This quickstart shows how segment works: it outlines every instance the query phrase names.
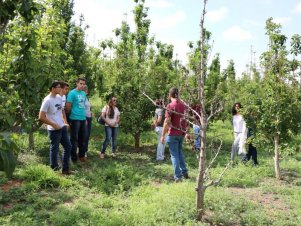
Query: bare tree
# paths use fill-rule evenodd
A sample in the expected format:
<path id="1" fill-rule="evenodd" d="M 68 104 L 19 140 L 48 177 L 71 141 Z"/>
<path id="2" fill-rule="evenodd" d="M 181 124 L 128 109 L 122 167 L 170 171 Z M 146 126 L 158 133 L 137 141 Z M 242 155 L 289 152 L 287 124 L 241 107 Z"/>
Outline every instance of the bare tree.
<path id="1" fill-rule="evenodd" d="M 203 8 L 201 16 L 200 26 L 201 30 L 200 45 L 199 47 L 200 55 L 199 61 L 196 72 L 197 80 L 197 101 L 200 108 L 198 112 L 193 109 L 190 104 L 182 100 L 188 108 L 191 114 L 185 114 L 184 117 L 190 124 L 195 123 L 199 124 L 201 131 L 201 149 L 199 153 L 197 153 L 198 163 L 198 174 L 196 180 L 196 205 L 197 215 L 196 217 L 198 221 L 202 221 L 204 214 L 204 202 L 205 192 L 208 187 L 218 184 L 229 167 L 230 163 L 227 164 L 217 179 L 211 179 L 209 171 L 217 157 L 220 152 L 222 145 L 221 139 L 219 139 L 219 146 L 209 144 L 207 147 L 207 133 L 208 123 L 211 118 L 215 115 L 219 113 L 223 110 L 224 103 L 215 96 L 215 97 L 208 102 L 209 108 L 208 112 L 205 108 L 206 104 L 205 88 L 205 84 L 207 73 L 207 65 L 209 57 L 209 51 L 208 42 L 210 34 L 204 27 L 207 0 L 203 0 Z M 206 151 L 210 149 L 215 151 L 213 157 L 210 161 L 208 165 L 206 165 Z M 189 85 L 184 83 L 185 90 L 189 95 L 196 92 L 189 90 Z M 154 105 L 156 105 L 154 100 L 151 99 L 147 94 L 143 93 L 148 99 L 152 101 Z M 163 108 L 170 111 L 164 104 Z M 194 120 L 196 115 L 200 120 Z M 193 141 L 190 141 L 191 145 L 193 145 Z"/>

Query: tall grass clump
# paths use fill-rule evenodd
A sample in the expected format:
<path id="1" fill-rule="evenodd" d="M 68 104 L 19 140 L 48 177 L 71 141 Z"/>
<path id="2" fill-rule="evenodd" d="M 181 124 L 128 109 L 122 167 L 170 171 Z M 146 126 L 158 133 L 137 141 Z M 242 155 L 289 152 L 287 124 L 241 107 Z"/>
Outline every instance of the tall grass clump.
<path id="1" fill-rule="evenodd" d="M 20 175 L 22 179 L 26 180 L 35 185 L 39 188 L 66 188 L 71 186 L 75 183 L 73 181 L 62 176 L 57 172 L 53 171 L 49 166 L 38 164 L 36 165 L 32 165 L 26 166 L 26 168 L 20 172 Z"/>

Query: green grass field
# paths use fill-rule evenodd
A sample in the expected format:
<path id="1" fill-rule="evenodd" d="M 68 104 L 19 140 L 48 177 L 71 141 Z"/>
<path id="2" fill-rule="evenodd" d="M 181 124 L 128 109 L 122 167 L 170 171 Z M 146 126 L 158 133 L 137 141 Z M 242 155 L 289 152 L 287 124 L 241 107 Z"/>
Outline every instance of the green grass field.
<path id="1" fill-rule="evenodd" d="M 208 188 L 205 195 L 206 215 L 206 222 L 200 223 L 195 220 L 195 189 L 198 162 L 194 154 L 186 144 L 185 153 L 191 179 L 178 183 L 173 183 L 173 172 L 170 160 L 160 163 L 155 162 L 155 153 L 156 135 L 151 131 L 145 132 L 142 136 L 142 147 L 138 150 L 132 149 L 134 141 L 130 135 L 120 132 L 118 136 L 118 155 L 114 158 L 110 156 L 110 148 L 104 161 L 98 158 L 99 152 L 104 136 L 104 128 L 94 122 L 87 163 L 71 165 L 72 175 L 63 177 L 59 172 L 53 172 L 49 166 L 49 145 L 46 131 L 42 129 L 35 134 L 36 148 L 35 152 L 26 151 L 27 141 L 27 135 L 20 135 L 19 144 L 22 148 L 17 169 L 12 180 L 8 181 L 5 177 L 3 172 L 0 172 L 0 225 L 172 225 L 299 225 L 301 220 L 301 166 L 301 152 L 287 157 L 281 161 L 283 180 L 278 181 L 274 178 L 273 155 L 265 150 L 258 150 L 259 167 L 253 169 L 251 161 L 246 165 L 238 163 L 228 170 L 219 186 Z M 213 179 L 217 177 L 229 160 L 232 137 L 230 123 L 219 122 L 210 126 L 209 138 L 221 137 L 223 141 L 223 146 L 219 156 L 214 164 L 210 174 Z M 208 158 L 213 155 L 214 150 L 208 150 Z"/>

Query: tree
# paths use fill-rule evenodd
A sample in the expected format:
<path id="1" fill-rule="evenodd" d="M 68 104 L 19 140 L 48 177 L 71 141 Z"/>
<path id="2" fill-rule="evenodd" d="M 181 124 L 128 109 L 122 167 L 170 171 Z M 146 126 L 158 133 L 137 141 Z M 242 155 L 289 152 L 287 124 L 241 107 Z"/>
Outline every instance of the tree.
<path id="1" fill-rule="evenodd" d="M 61 15 L 61 6 L 57 0 L 45 0 L 38 3 L 31 3 L 24 6 L 30 14 L 26 16 L 21 17 L 22 13 L 17 11 L 15 18 L 7 24 L 4 36 L 7 41 L 3 45 L 3 50 L 0 54 L 0 59 L 4 59 L 0 64 L 1 72 L 1 93 L 6 93 L 8 98 L 5 101 L 4 105 L 9 105 L 9 111 L 5 113 L 8 117 L 0 122 L 6 129 L 15 126 L 21 125 L 22 128 L 29 133 L 29 145 L 32 150 L 34 146 L 33 132 L 39 127 L 37 120 L 37 116 L 41 102 L 48 90 L 49 85 L 53 79 L 58 79 L 63 78 L 64 65 L 61 60 L 66 54 L 62 48 L 66 39 L 66 24 Z"/>
<path id="2" fill-rule="evenodd" d="M 119 102 L 119 106 L 122 112 L 122 118 L 127 120 L 122 120 L 120 125 L 124 132 L 131 134 L 134 138 L 136 147 L 140 147 L 140 136 L 142 132 L 150 128 L 150 124 L 149 120 L 152 116 L 154 109 L 143 96 L 142 91 L 149 92 L 157 97 L 162 97 L 166 94 L 168 83 L 175 74 L 172 58 L 173 56 L 173 46 L 164 44 L 160 42 L 155 42 L 154 37 L 149 37 L 149 33 L 150 21 L 147 17 L 148 9 L 144 7 L 144 1 L 136 0 L 136 5 L 133 11 L 136 28 L 132 33 L 129 26 L 126 21 L 122 21 L 121 27 L 114 30 L 117 40 L 115 44 L 108 40 L 104 41 L 100 43 L 101 50 L 103 57 L 101 65 L 101 71 L 106 85 L 105 90 L 105 96 L 112 94 L 118 96 Z M 105 57 L 109 47 L 109 57 Z M 167 83 L 162 84 L 161 80 L 166 80 Z"/>
<path id="3" fill-rule="evenodd" d="M 286 49 L 286 42 L 287 38 L 281 32 L 281 26 L 273 22 L 272 18 L 269 18 L 266 22 L 266 33 L 269 38 L 269 50 L 261 55 L 261 62 L 264 68 L 264 77 L 261 84 L 262 90 L 262 97 L 254 104 L 246 107 L 245 119 L 252 118 L 255 122 L 258 137 L 264 138 L 274 145 L 274 158 L 275 174 L 277 179 L 281 179 L 279 155 L 280 156 L 281 145 L 289 141 L 293 135 L 300 131 L 300 115 L 301 111 L 300 104 L 300 96 L 299 89 L 296 88 L 295 78 L 291 75 L 287 57 L 288 53 Z M 281 151 L 285 153 L 285 149 Z"/>
<path id="4" fill-rule="evenodd" d="M 301 61 L 296 60 L 295 57 L 301 54 L 301 36 L 298 34 L 294 34 L 291 39 L 291 51 L 289 51 L 293 54 L 294 58 L 291 62 L 291 68 L 294 74 L 295 71 L 299 69 L 299 77 L 300 89 L 301 87 Z"/>

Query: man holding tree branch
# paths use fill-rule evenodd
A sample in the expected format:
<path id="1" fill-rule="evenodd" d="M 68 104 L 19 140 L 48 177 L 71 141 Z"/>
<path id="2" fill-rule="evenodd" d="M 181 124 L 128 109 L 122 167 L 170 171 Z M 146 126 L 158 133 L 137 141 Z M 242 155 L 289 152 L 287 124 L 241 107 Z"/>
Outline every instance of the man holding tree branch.
<path id="1" fill-rule="evenodd" d="M 161 142 L 164 143 L 165 135 L 168 134 L 167 138 L 167 142 L 169 146 L 172 164 L 174 169 L 174 178 L 175 182 L 180 182 L 183 178 L 188 179 L 189 178 L 184 156 L 183 149 L 183 144 L 184 138 L 186 133 L 187 123 L 184 117 L 184 113 L 187 108 L 184 104 L 179 98 L 179 92 L 177 88 L 171 88 L 169 91 L 169 98 L 171 99 L 171 103 L 167 106 L 161 139 Z"/>

